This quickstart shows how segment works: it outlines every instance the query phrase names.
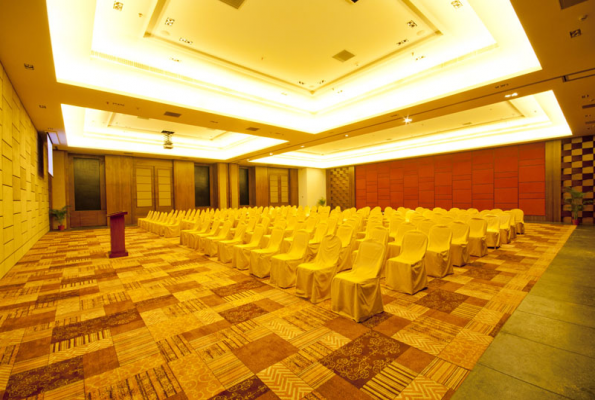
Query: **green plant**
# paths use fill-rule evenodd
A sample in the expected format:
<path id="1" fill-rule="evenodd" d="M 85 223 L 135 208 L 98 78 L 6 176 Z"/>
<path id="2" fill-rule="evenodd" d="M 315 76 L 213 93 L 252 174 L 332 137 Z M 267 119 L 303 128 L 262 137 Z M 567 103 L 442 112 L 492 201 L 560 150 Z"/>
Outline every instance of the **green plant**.
<path id="1" fill-rule="evenodd" d="M 570 197 L 566 197 L 564 200 L 565 204 L 569 205 L 572 213 L 572 220 L 578 220 L 578 215 L 580 211 L 583 211 L 584 205 L 593 204 L 593 200 L 585 200 L 584 197 L 585 193 L 578 191 L 571 187 L 565 187 L 564 190 L 565 192 L 570 194 Z"/>
<path id="2" fill-rule="evenodd" d="M 63 225 L 63 222 L 65 218 L 68 213 L 68 205 L 65 205 L 63 208 L 59 209 L 50 209 L 50 215 L 53 215 L 57 220 L 59 224 L 59 225 Z"/>
<path id="3" fill-rule="evenodd" d="M 318 200 L 317 205 L 322 207 L 326 205 L 326 199 L 323 197 L 322 197 Z"/>

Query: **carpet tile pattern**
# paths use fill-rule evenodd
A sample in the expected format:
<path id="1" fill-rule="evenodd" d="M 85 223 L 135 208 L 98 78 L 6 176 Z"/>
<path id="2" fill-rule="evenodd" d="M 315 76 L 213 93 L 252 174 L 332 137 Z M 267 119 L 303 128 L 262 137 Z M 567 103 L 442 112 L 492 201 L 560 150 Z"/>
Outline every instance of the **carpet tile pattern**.
<path id="1" fill-rule="evenodd" d="M 412 296 L 382 288 L 385 311 L 359 324 L 331 312 L 329 301 L 314 305 L 295 296 L 295 288 L 281 290 L 269 285 L 268 279 L 258 279 L 177 244 L 177 239 L 163 239 L 134 227 L 126 230 L 128 258 L 106 259 L 109 248 L 108 229 L 47 233 L 0 282 L 0 399 L 297 399 L 447 399 L 454 394 L 509 317 L 537 281 L 574 228 L 560 225 L 527 224 L 526 234 L 462 268 L 455 268 L 455 274 L 430 281 L 428 288 Z"/>

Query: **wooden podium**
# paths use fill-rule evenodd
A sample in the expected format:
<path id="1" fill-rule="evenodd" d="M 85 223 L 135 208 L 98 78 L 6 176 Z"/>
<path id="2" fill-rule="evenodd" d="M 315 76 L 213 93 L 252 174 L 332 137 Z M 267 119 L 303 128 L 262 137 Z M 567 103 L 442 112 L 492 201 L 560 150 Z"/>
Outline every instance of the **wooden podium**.
<path id="1" fill-rule="evenodd" d="M 127 212 L 118 212 L 108 215 L 110 222 L 111 250 L 109 253 L 109 258 L 113 258 L 129 256 L 125 248 L 125 215 L 127 215 Z"/>

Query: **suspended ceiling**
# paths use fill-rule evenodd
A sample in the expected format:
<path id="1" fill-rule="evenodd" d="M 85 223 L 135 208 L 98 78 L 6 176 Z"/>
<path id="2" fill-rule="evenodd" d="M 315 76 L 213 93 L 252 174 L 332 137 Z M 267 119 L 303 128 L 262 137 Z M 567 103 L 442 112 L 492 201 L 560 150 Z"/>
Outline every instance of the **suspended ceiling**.
<path id="1" fill-rule="evenodd" d="M 387 155 L 396 142 L 421 135 L 426 138 L 454 129 L 462 142 L 470 128 L 496 132 L 502 110 L 540 98 L 548 104 L 542 111 L 554 128 L 540 132 L 535 124 L 519 124 L 531 134 L 514 136 L 517 141 L 590 133 L 583 107 L 595 97 L 591 73 L 576 81 L 563 77 L 595 67 L 594 38 L 588 14 L 594 8 L 591 0 L 561 11 L 558 1 L 509 1 L 362 0 L 355 4 L 344 0 L 316 1 L 246 0 L 238 10 L 218 0 L 87 1 L 49 0 L 26 2 L 1 1 L 0 59 L 38 129 L 54 131 L 60 147 L 118 153 L 122 151 L 161 154 L 157 138 L 160 130 L 176 130 L 173 140 L 184 154 L 163 153 L 199 159 L 286 164 L 285 153 L 297 165 L 333 166 L 342 163 L 370 162 L 384 140 Z M 112 115 L 117 135 L 87 124 L 67 122 L 69 106 L 85 114 Z M 187 140 L 201 142 L 213 133 L 225 134 L 227 146 L 236 147 L 236 152 L 197 151 Z M 137 135 L 154 135 L 155 150 L 134 146 L 124 131 Z M 343 62 L 332 57 L 345 49 L 354 56 Z M 119 121 L 136 121 L 126 130 L 117 130 Z M 571 38 L 569 32 L 581 28 L 581 36 Z M 25 63 L 36 65 L 33 71 L 22 68 Z M 68 132 L 68 126 L 82 126 L 81 130 Z M 182 115 L 176 118 L 163 115 L 168 111 Z M 500 141 L 484 142 L 480 146 L 496 145 Z M 508 119 L 528 119 L 520 114 Z M 516 99 L 505 98 L 516 92 Z"/>

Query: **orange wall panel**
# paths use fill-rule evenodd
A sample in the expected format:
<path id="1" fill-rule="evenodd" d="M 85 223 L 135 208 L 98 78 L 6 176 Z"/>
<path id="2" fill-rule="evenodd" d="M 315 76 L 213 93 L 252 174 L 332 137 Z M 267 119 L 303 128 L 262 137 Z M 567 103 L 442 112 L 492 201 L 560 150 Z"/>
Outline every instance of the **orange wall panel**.
<path id="1" fill-rule="evenodd" d="M 402 206 L 413 208 L 420 206 L 428 208 L 439 207 L 448 209 L 453 207 L 487 209 L 496 208 L 509 209 L 518 207 L 524 210 L 526 215 L 545 215 L 545 143 L 530 144 L 411 159 L 356 166 L 355 170 L 356 198 L 356 206 L 360 208 L 366 206 L 397 207 Z"/>

